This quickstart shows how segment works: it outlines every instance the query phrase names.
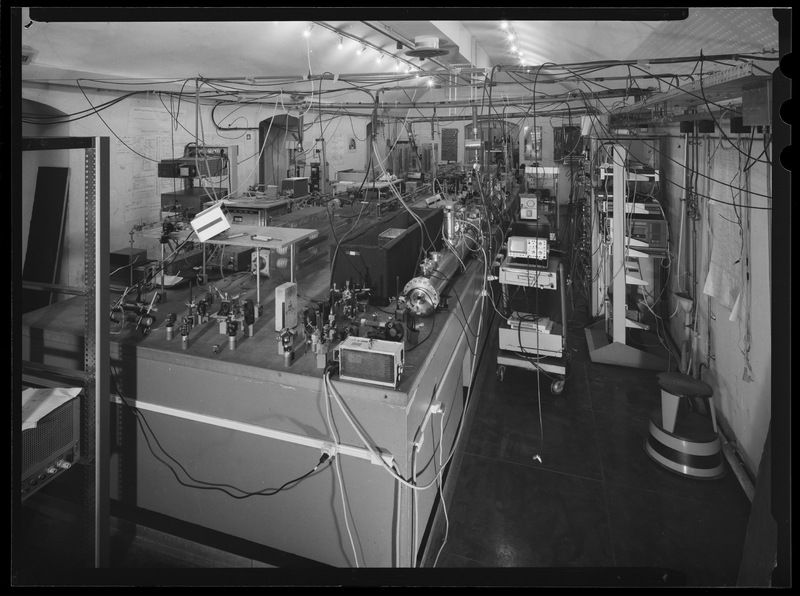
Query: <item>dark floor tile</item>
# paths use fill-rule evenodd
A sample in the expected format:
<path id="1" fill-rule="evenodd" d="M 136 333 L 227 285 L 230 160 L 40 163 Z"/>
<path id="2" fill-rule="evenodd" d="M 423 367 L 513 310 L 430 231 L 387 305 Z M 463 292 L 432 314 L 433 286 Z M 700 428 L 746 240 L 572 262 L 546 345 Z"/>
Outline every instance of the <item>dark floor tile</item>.
<path id="1" fill-rule="evenodd" d="M 567 397 L 544 396 L 541 400 L 535 398 L 520 400 L 502 395 L 482 394 L 464 448 L 467 453 L 496 459 L 600 480 L 601 474 L 599 451 L 594 438 L 594 418 L 590 409 L 570 405 Z"/>
<path id="2" fill-rule="evenodd" d="M 634 369 L 613 365 L 592 363 L 586 366 L 586 374 L 593 411 L 618 415 L 637 416 L 642 420 L 648 419 L 653 409 L 660 405 L 660 389 L 657 382 L 656 372 L 640 369 Z"/>
<path id="3" fill-rule="evenodd" d="M 434 561 L 432 565 L 438 568 L 478 568 L 485 567 L 485 565 L 479 562 L 460 556 L 443 552 L 439 559 Z"/>
<path id="4" fill-rule="evenodd" d="M 567 348 L 573 361 L 586 363 L 590 361 L 590 357 L 585 335 L 584 327 L 580 325 L 570 325 L 567 334 Z"/>
<path id="5" fill-rule="evenodd" d="M 507 365 L 501 380 L 497 373 L 496 351 L 492 355 L 491 374 L 487 374 L 481 387 L 482 392 L 494 395 L 503 396 L 506 401 L 513 402 L 517 400 L 526 401 L 534 399 L 540 394 L 544 400 L 565 404 L 564 406 L 590 408 L 591 404 L 583 363 L 566 360 L 563 365 L 566 372 L 565 377 L 551 373 Z M 563 388 L 560 393 L 555 394 L 550 390 L 553 380 L 563 380 Z"/>
<path id="6" fill-rule="evenodd" d="M 19 510 L 12 533 L 14 551 L 13 554 L 18 570 L 29 573 L 37 570 L 45 560 L 48 567 L 56 569 L 74 568 L 85 566 L 84 554 L 80 549 L 83 539 L 83 531 L 77 517 L 71 514 L 53 515 L 23 506 Z"/>
<path id="7" fill-rule="evenodd" d="M 685 572 L 688 586 L 734 586 L 736 583 L 748 518 L 747 513 L 741 509 L 722 506 L 714 499 L 702 500 L 678 497 L 661 492 L 606 485 L 614 555 L 617 566 L 646 567 L 665 567 Z"/>
<path id="8" fill-rule="evenodd" d="M 449 556 L 458 556 L 492 567 L 587 567 L 612 565 L 610 538 L 601 486 L 597 481 L 472 455 L 465 454 L 459 473 L 453 499 L 448 511 L 450 526 L 444 552 Z"/>
<path id="9" fill-rule="evenodd" d="M 51 573 L 55 570 L 90 570 L 94 567 L 92 553 L 86 553 L 82 549 L 86 539 L 83 534 L 83 528 L 77 516 L 51 515 L 39 509 L 22 508 L 15 538 L 17 571 L 34 582 L 41 572 Z M 143 544 L 133 535 L 112 533 L 109 537 L 108 564 L 110 568 L 143 568 L 156 569 L 205 567 L 208 563 L 190 555 L 189 549 L 177 550 L 172 553 L 166 552 L 164 546 L 159 544 Z M 46 568 L 41 567 L 46 560 Z"/>
<path id="10" fill-rule="evenodd" d="M 600 451 L 604 481 L 608 484 L 622 487 L 639 488 L 665 495 L 716 503 L 720 506 L 732 507 L 741 510 L 749 510 L 749 501 L 735 475 L 730 469 L 727 461 L 723 460 L 726 470 L 725 476 L 715 479 L 702 479 L 679 474 L 663 467 L 648 456 L 645 446 L 649 433 L 649 424 L 645 423 L 634 425 L 624 418 L 604 413 L 595 413 L 596 429 L 596 441 Z"/>

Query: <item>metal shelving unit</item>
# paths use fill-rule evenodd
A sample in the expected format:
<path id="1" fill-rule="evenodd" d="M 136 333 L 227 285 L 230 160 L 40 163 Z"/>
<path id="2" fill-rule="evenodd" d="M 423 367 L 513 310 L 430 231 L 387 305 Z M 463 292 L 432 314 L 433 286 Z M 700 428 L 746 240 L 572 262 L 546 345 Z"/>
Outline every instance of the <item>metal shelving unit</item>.
<path id="1" fill-rule="evenodd" d="M 610 308 L 605 308 L 603 318 L 585 329 L 590 357 L 593 362 L 660 370 L 667 370 L 668 362 L 661 357 L 628 344 L 627 337 L 627 327 L 643 327 L 627 318 L 626 297 L 628 285 L 642 283 L 641 278 L 630 274 L 632 268 L 629 256 L 637 254 L 625 244 L 629 241 L 624 232 L 625 226 L 628 172 L 628 150 L 623 146 L 616 144 L 612 146 L 613 166 L 613 191 L 612 242 L 610 258 L 607 259 L 610 270 L 611 282 L 600 289 L 610 304 Z M 592 232 L 596 239 L 598 233 L 596 229 Z"/>
<path id="2" fill-rule="evenodd" d="M 98 568 L 109 567 L 109 472 L 110 356 L 109 335 L 110 327 L 109 254 L 110 250 L 109 215 L 110 194 L 109 137 L 30 137 L 22 139 L 22 151 L 64 150 L 83 150 L 85 154 L 84 164 L 85 186 L 84 206 L 85 268 L 85 286 L 81 291 L 71 287 L 54 285 L 40 289 L 84 296 L 84 397 L 81 410 L 81 435 L 80 440 L 81 462 L 85 467 L 83 492 L 81 501 L 84 532 L 82 544 L 87 562 Z M 51 367 L 39 365 L 29 373 L 35 375 L 61 374 L 61 370 L 47 370 Z"/>

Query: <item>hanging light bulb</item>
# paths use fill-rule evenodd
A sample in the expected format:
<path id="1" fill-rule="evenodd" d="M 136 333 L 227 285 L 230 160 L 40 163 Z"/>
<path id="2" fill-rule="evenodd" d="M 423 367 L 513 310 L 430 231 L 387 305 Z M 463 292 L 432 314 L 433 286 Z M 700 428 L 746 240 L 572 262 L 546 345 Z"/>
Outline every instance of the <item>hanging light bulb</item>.
<path id="1" fill-rule="evenodd" d="M 338 47 L 339 50 L 343 49 L 343 40 L 342 36 L 339 36 L 339 40 Z"/>
<path id="2" fill-rule="evenodd" d="M 361 55 L 366 48 L 366 46 L 362 46 L 357 50 L 357 54 L 360 55 Z"/>
<path id="3" fill-rule="evenodd" d="M 384 55 L 381 53 L 376 60 L 376 62 L 380 63 L 382 60 Z"/>
<path id="4" fill-rule="evenodd" d="M 508 22 L 504 20 L 501 23 L 501 28 L 503 29 L 507 29 L 508 26 Z"/>

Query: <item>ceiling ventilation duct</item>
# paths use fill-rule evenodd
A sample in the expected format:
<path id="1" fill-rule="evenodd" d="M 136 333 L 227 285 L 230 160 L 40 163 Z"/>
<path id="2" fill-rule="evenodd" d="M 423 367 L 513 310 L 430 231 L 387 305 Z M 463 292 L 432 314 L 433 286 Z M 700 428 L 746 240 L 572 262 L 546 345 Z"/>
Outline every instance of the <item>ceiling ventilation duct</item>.
<path id="1" fill-rule="evenodd" d="M 432 36 L 417 36 L 415 39 L 415 46 L 413 49 L 405 51 L 405 55 L 412 57 L 424 59 L 428 59 L 448 54 L 450 51 L 439 48 L 439 38 Z"/>

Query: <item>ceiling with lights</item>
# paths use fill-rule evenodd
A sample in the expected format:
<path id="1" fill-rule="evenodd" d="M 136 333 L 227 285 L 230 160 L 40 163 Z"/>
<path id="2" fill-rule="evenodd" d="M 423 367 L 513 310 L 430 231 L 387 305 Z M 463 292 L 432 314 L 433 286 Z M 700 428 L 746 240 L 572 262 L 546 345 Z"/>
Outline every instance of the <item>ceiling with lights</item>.
<path id="1" fill-rule="evenodd" d="M 263 20 L 263 9 L 231 9 L 221 21 L 219 12 L 193 14 L 185 21 L 176 10 L 140 9 L 146 20 L 132 20 L 130 13 L 101 12 L 89 13 L 84 9 L 22 9 L 19 24 L 24 64 L 21 79 L 29 84 L 66 85 L 124 90 L 138 89 L 194 91 L 198 86 L 215 97 L 241 101 L 315 102 L 319 107 L 338 106 L 358 111 L 380 106 L 459 107 L 491 97 L 496 106 L 516 106 L 536 98 L 564 110 L 576 98 L 584 108 L 594 102 L 599 110 L 623 102 L 638 101 L 643 94 L 681 84 L 696 76 L 700 67 L 707 73 L 736 65 L 741 59 L 753 59 L 767 75 L 777 66 L 778 24 L 770 8 L 697 8 L 626 12 L 621 9 L 563 13 L 568 18 L 549 18 L 545 9 L 500 11 L 490 19 L 442 20 Z M 351 17 L 366 11 L 342 7 L 331 14 L 308 10 L 308 16 Z"/>

